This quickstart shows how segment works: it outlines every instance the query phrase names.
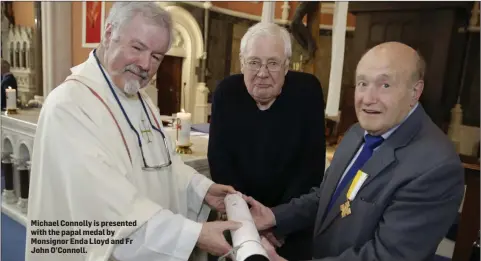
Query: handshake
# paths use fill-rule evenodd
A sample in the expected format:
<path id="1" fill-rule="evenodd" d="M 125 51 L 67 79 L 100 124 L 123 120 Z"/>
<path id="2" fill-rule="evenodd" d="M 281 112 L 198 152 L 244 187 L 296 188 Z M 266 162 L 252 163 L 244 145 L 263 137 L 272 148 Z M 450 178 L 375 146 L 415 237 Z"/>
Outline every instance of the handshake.
<path id="1" fill-rule="evenodd" d="M 275 251 L 274 247 L 280 247 L 284 243 L 283 240 L 277 239 L 270 229 L 276 225 L 275 217 L 271 209 L 263 205 L 251 197 L 242 195 L 242 197 L 250 207 L 250 213 L 257 229 L 260 233 L 262 239 L 261 243 L 269 256 L 270 260 L 280 260 L 280 258 Z M 223 233 L 230 230 L 234 231 L 238 229 L 242 226 L 242 223 L 231 221 L 214 221 L 204 223 L 197 242 L 197 247 L 216 256 L 223 256 L 232 251 L 232 247 L 227 241 Z M 209 198 L 210 190 L 207 194 L 205 200 L 212 208 L 223 214 L 227 211 L 224 203 L 224 199 L 227 194 L 239 193 L 228 186 L 223 187 L 229 187 L 228 191 L 224 190 L 223 196 L 219 195 L 216 195 L 215 199 Z M 212 186 L 222 186 L 224 186 L 216 184 Z"/>

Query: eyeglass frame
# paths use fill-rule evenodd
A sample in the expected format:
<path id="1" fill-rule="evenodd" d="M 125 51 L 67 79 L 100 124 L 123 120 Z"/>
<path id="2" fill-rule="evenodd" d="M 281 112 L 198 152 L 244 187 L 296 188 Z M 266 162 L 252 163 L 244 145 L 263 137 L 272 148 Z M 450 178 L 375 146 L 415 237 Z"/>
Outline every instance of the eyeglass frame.
<path id="1" fill-rule="evenodd" d="M 136 129 L 132 127 L 132 129 L 135 133 L 137 135 L 140 149 L 143 161 L 144 167 L 143 165 L 142 170 L 151 171 L 159 170 L 163 168 L 171 166 L 172 164 L 171 158 L 166 137 L 164 133 L 159 129 L 153 125 L 150 119 L 149 113 L 148 113 L 140 93 L 137 93 L 138 96 L 143 108 L 148 120 L 151 125 L 152 129 L 160 133 L 163 139 L 165 152 L 166 152 L 168 160 L 167 162 L 159 165 L 153 166 L 149 166 L 146 161 L 143 151 L 142 143 L 139 135 Z"/>
<path id="2" fill-rule="evenodd" d="M 159 165 L 153 166 L 149 166 L 147 163 L 143 154 L 142 146 L 140 144 L 140 149 L 142 154 L 144 166 L 142 168 L 143 170 L 150 171 L 159 170 L 166 167 L 168 167 L 173 164 L 172 163 L 169 150 L 168 149 L 167 141 L 165 136 L 164 133 L 156 128 L 154 128 L 154 130 L 159 132 L 161 135 L 163 139 L 165 151 L 167 155 L 168 161 L 165 163 Z M 148 115 L 147 113 L 147 117 L 149 117 Z"/>
<path id="3" fill-rule="evenodd" d="M 167 155 L 168 160 L 167 162 L 160 165 L 154 166 L 149 166 L 146 161 L 144 156 L 141 143 L 140 144 L 140 148 L 143 159 L 144 166 L 142 168 L 143 170 L 150 171 L 159 170 L 163 168 L 171 166 L 172 164 L 171 158 L 167 141 L 166 137 L 162 131 L 154 126 L 152 123 L 145 107 L 145 105 L 141 96 L 139 92 L 138 94 L 139 98 L 141 102 L 142 106 L 152 128 L 156 131 L 160 133 L 163 139 L 164 144 L 165 152 Z M 138 133 L 135 130 L 136 134 Z"/>
<path id="4" fill-rule="evenodd" d="M 282 61 L 274 61 L 280 63 L 279 64 L 279 69 L 275 70 L 270 70 L 268 66 L 269 63 L 274 62 L 272 61 L 270 61 L 266 63 L 262 63 L 261 61 L 259 68 L 257 69 L 249 68 L 249 64 L 247 63 L 254 61 L 258 61 L 261 59 L 255 59 L 257 58 L 251 59 L 246 59 L 242 58 L 242 62 L 246 68 L 250 70 L 251 71 L 256 72 L 258 73 L 264 66 L 268 72 L 277 72 L 281 71 L 284 66 L 285 68 L 286 62 L 290 59 L 285 59 Z"/>

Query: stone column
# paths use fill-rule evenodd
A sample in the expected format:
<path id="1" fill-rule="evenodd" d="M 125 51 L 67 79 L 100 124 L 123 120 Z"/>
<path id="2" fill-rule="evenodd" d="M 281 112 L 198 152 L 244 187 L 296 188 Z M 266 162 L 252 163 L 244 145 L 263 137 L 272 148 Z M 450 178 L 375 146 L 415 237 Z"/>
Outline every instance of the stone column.
<path id="1" fill-rule="evenodd" d="M 210 9 L 212 6 L 212 2 L 208 1 L 204 3 L 204 22 L 203 26 L 204 46 L 204 53 L 203 58 L 201 61 L 201 68 L 199 76 L 199 82 L 206 82 L 206 76 L 207 62 L 207 58 L 209 31 L 209 25 L 210 19 L 209 17 L 210 13 Z"/>
<path id="2" fill-rule="evenodd" d="M 195 101 L 195 111 L 194 116 L 193 123 L 206 123 L 208 118 L 208 106 L 207 102 L 209 91 L 208 87 L 206 85 L 207 59 L 208 43 L 209 34 L 210 8 L 212 7 L 212 3 L 209 1 L 204 2 L 204 30 L 203 34 L 204 42 L 204 53 L 199 65 L 200 67 L 198 77 L 198 83 L 196 88 Z M 182 91 L 185 92 L 185 90 Z"/>
<path id="3" fill-rule="evenodd" d="M 17 171 L 18 171 L 20 184 L 19 197 L 17 204 L 17 206 L 22 212 L 23 213 L 27 213 L 28 207 L 29 181 L 30 183 L 30 161 L 26 161 L 26 159 L 21 159 L 23 160 L 19 161 Z"/>
<path id="4" fill-rule="evenodd" d="M 8 61 L 10 60 L 9 55 L 8 48 L 9 50 L 8 41 L 10 23 L 8 19 L 5 15 L 5 11 L 4 9 L 6 8 L 5 3 L 1 3 L 1 15 L 0 13 L 1 20 L 0 27 L 1 25 L 1 35 L 0 33 L 1 39 L 1 57 L 6 60 Z"/>
<path id="5" fill-rule="evenodd" d="M 277 2 L 269 1 L 264 1 L 263 3 L 262 16 L 261 21 L 264 22 L 274 22 L 275 16 L 275 3 Z"/>
<path id="6" fill-rule="evenodd" d="M 35 73 L 35 80 L 36 90 L 35 97 L 39 96 L 39 97 L 43 96 L 43 73 L 42 52 L 43 54 L 42 45 L 43 41 L 42 40 L 42 13 L 41 2 L 34 2 L 35 24 L 34 42 L 34 46 L 29 48 L 33 48 L 34 54 L 33 61 L 27 62 L 28 68 L 34 69 Z M 27 56 L 31 56 L 29 52 Z"/>
<path id="7" fill-rule="evenodd" d="M 328 95 L 325 112 L 327 117 L 334 117 L 338 116 L 341 90 L 343 66 L 344 62 L 345 44 L 348 10 L 348 2 L 336 2 L 335 5 L 333 21 L 332 47 L 331 64 Z"/>
<path id="8" fill-rule="evenodd" d="M 11 204 L 16 203 L 17 199 L 14 188 L 14 166 L 12 158 L 12 154 L 8 152 L 4 152 L 3 154 L 2 152 L 2 160 L 1 162 L 2 172 L 4 176 L 4 180 L 5 184 L 4 190 L 2 192 L 2 200 L 6 202 L 7 204 Z"/>
<path id="9" fill-rule="evenodd" d="M 72 58 L 71 40 L 72 36 L 71 29 L 71 2 L 41 2 L 42 20 L 42 29 L 43 77 L 43 96 L 44 98 L 70 74 L 70 69 L 72 66 Z"/>

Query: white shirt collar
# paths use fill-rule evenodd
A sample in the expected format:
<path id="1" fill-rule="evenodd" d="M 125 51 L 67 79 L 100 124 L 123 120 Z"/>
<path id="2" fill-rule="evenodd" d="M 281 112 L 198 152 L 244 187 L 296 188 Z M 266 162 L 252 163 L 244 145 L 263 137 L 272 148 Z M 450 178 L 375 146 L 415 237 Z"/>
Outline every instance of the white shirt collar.
<path id="1" fill-rule="evenodd" d="M 405 122 L 416 109 L 418 107 L 419 103 L 416 103 L 416 104 L 410 111 L 406 117 L 397 125 L 393 127 L 383 134 L 381 135 L 384 139 L 385 140 L 401 125 Z M 364 131 L 364 136 L 368 134 L 367 131 Z"/>

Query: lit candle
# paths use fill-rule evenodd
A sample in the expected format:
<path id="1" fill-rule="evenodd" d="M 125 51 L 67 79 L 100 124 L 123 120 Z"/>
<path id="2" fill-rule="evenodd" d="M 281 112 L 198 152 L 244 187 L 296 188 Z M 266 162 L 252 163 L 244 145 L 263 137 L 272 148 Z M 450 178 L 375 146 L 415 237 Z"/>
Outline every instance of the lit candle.
<path id="1" fill-rule="evenodd" d="M 9 86 L 5 91 L 6 91 L 6 109 L 16 109 L 16 91 L 17 90 L 13 89 Z"/>
<path id="2" fill-rule="evenodd" d="M 186 113 L 183 108 L 182 111 L 176 114 L 177 122 L 177 127 L 176 125 L 177 133 L 177 145 L 180 146 L 186 146 L 190 145 L 190 140 L 191 120 L 191 113 Z"/>

